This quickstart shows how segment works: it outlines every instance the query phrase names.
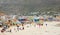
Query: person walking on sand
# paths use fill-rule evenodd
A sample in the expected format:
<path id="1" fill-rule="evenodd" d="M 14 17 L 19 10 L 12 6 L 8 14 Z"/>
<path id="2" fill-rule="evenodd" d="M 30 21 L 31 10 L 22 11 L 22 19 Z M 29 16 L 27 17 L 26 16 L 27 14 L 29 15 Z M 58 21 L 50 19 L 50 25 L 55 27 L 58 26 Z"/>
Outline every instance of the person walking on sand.
<path id="1" fill-rule="evenodd" d="M 47 27 L 47 24 L 46 25 Z"/>
<path id="2" fill-rule="evenodd" d="M 17 28 L 17 31 L 19 31 L 19 24 L 16 24 Z"/>
<path id="3" fill-rule="evenodd" d="M 6 32 L 7 27 L 8 26 L 4 26 L 1 31 L 3 33 L 5 30 Z"/>
<path id="4" fill-rule="evenodd" d="M 11 29 L 10 28 L 12 24 L 12 22 L 13 21 L 9 20 L 6 22 L 7 26 L 7 30 L 8 28 L 10 33 L 11 31 Z"/>
<path id="5" fill-rule="evenodd" d="M 22 30 L 24 30 L 24 21 L 22 24 Z"/>

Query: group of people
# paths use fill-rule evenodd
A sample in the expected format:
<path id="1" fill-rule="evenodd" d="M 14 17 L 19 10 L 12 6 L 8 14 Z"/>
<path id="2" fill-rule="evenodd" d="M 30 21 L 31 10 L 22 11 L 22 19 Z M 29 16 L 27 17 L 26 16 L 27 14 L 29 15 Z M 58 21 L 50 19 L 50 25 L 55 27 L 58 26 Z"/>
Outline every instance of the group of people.
<path id="1" fill-rule="evenodd" d="M 4 22 L 3 21 L 1 26 L 2 28 L 1 32 L 3 32 L 7 30 L 8 28 L 10 33 L 11 31 L 11 29 L 9 29 L 10 27 L 15 26 L 17 27 L 17 30 L 19 30 L 19 26 L 22 25 L 22 29 L 24 29 L 24 23 L 19 24 L 18 25 L 17 20 L 13 19 L 15 20 L 8 20 Z M 0 21 L 1 21 L 1 20 L 0 19 Z"/>
<path id="2" fill-rule="evenodd" d="M 1 32 L 5 32 L 7 29 L 9 29 L 9 32 L 12 32 L 11 28 L 9 27 L 16 26 L 17 27 L 16 29 L 17 29 L 18 32 L 19 30 L 24 30 L 24 26 L 27 23 L 19 21 L 18 19 L 15 18 L 14 19 L 2 20 L 1 18 L 0 21 L 2 21 L 2 29 Z M 41 20 L 39 21 L 39 19 L 36 19 L 35 21 L 32 20 L 32 21 L 29 21 L 31 25 L 33 21 L 34 22 L 33 24 L 36 23 L 37 25 L 39 25 L 40 28 L 40 25 L 43 25 L 43 20 Z M 22 28 L 19 28 L 21 24 Z M 27 27 L 29 27 L 28 25 Z M 29 23 L 28 24 L 29 24 Z"/>
<path id="3" fill-rule="evenodd" d="M 9 20 L 3 23 L 2 29 L 1 32 L 5 32 L 8 29 L 10 30 L 8 32 L 12 32 L 12 30 L 11 30 L 12 28 L 9 28 L 14 26 L 16 26 L 16 28 L 14 28 L 15 31 L 17 29 L 18 32 L 19 30 L 24 30 L 24 25 L 26 24 L 24 22 L 21 22 L 21 24 L 19 24 L 16 22 L 18 20 L 14 19 L 14 21 L 13 20 Z M 39 25 L 40 28 L 40 24 L 36 24 Z M 31 23 L 31 24 L 34 24 L 34 23 Z M 21 29 L 20 26 L 22 26 Z M 27 27 L 29 27 L 28 25 Z M 42 23 L 42 22 L 41 23 Z M 42 24 L 41 24 L 42 25 Z"/>

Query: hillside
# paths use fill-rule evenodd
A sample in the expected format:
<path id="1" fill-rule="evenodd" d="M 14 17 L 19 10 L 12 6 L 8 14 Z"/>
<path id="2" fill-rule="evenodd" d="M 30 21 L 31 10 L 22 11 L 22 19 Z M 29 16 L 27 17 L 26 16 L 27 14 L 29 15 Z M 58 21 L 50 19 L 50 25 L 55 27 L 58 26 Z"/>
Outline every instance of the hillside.
<path id="1" fill-rule="evenodd" d="M 39 12 L 38 15 L 42 13 L 43 13 L 46 14 L 47 12 L 53 12 L 52 15 L 55 13 L 60 13 L 60 0 L 0 0 L 0 10 L 5 12 L 7 14 L 15 14 L 28 15 L 34 15 L 30 13 L 33 12 L 31 13 L 38 12 Z M 48 14 L 50 15 L 52 13 Z M 45 12 L 46 13 L 44 13 L 44 12 Z"/>

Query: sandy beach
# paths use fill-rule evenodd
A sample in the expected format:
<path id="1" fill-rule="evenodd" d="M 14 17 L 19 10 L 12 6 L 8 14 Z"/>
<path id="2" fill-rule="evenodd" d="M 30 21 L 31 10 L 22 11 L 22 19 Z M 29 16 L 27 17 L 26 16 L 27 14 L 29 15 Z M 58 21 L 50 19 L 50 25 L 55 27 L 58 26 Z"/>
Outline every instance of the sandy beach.
<path id="1" fill-rule="evenodd" d="M 12 28 L 12 32 L 7 32 L 1 33 L 0 31 L 0 35 L 60 35 L 60 27 L 56 27 L 55 25 L 60 23 L 60 22 L 56 22 L 55 21 L 51 22 L 44 22 L 43 26 L 40 27 L 40 28 L 36 25 L 35 27 L 33 26 L 32 25 L 27 28 L 26 26 L 28 25 L 23 26 L 26 28 L 23 30 L 17 31 L 17 32 L 14 30 L 15 26 L 14 27 L 10 27 Z M 47 25 L 48 26 L 45 25 L 46 23 Z M 0 29 L 1 31 L 1 27 Z"/>

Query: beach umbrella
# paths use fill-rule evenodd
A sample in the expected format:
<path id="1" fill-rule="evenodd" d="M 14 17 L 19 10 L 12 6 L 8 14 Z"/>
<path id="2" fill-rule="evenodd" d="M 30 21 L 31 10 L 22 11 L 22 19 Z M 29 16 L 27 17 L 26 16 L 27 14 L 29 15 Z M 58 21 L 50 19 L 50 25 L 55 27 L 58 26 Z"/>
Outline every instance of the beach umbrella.
<path id="1" fill-rule="evenodd" d="M 33 21 L 36 23 L 39 23 L 40 19 L 39 17 L 34 17 Z"/>

